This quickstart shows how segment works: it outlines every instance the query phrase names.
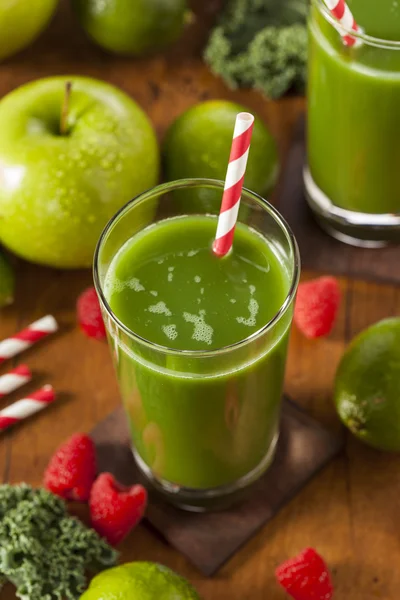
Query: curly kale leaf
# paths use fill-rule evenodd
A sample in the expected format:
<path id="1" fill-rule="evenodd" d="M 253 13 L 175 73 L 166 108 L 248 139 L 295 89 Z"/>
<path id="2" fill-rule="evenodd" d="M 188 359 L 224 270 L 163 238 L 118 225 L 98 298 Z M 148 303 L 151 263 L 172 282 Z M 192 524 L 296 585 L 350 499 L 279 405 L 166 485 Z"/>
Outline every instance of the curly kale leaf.
<path id="1" fill-rule="evenodd" d="M 23 600 L 74 600 L 79 598 L 86 586 L 86 571 L 95 572 L 115 564 L 117 559 L 117 553 L 91 529 L 87 528 L 78 520 L 68 515 L 65 502 L 44 489 L 35 490 L 26 485 L 16 486 L 2 485 L 0 489 L 0 570 L 2 577 L 12 582 L 17 587 L 17 596 Z"/>
<path id="2" fill-rule="evenodd" d="M 223 13 L 219 24 L 211 33 L 204 55 L 206 61 L 214 73 L 222 77 L 230 87 L 253 87 L 260 90 L 271 98 L 278 98 L 291 89 L 303 91 L 306 77 L 307 43 L 306 18 L 307 12 L 307 0 L 231 0 Z"/>

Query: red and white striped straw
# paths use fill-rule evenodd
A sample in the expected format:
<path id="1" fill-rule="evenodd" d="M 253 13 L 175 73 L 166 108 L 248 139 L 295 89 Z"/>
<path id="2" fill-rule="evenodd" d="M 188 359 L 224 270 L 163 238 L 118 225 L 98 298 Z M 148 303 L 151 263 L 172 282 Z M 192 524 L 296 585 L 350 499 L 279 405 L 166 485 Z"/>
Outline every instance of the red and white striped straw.
<path id="1" fill-rule="evenodd" d="M 46 385 L 34 393 L 27 395 L 27 397 L 17 401 L 6 408 L 0 411 L 0 431 L 5 430 L 47 407 L 55 400 L 55 392 L 51 385 Z"/>
<path id="2" fill-rule="evenodd" d="M 352 30 L 356 32 L 360 31 L 359 27 L 356 22 L 347 3 L 343 0 L 323 0 L 331 13 L 339 22 L 342 27 L 346 30 Z M 342 37 L 344 43 L 348 46 L 353 46 L 358 43 L 358 39 L 355 37 L 344 33 L 340 26 L 338 30 Z"/>
<path id="3" fill-rule="evenodd" d="M 0 377 L 0 399 L 9 394 L 20 387 L 21 387 L 30 381 L 32 376 L 30 369 L 25 365 L 21 365 L 16 368 L 1 376 Z"/>
<path id="4" fill-rule="evenodd" d="M 33 323 L 18 333 L 0 342 L 0 365 L 6 360 L 19 354 L 40 340 L 57 331 L 58 329 L 58 325 L 54 317 L 50 315 L 48 315 Z"/>
<path id="5" fill-rule="evenodd" d="M 216 238 L 213 245 L 213 253 L 221 257 L 227 254 L 232 247 L 235 228 L 239 210 L 241 196 L 249 152 L 254 122 L 254 117 L 251 113 L 242 112 L 237 115 L 224 189 L 217 229 Z"/>

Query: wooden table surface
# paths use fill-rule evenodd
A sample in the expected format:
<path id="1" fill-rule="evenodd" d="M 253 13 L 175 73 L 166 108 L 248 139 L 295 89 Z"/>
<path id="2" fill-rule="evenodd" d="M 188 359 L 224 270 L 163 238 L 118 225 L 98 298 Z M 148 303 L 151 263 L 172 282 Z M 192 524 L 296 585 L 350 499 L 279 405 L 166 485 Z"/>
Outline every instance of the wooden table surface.
<path id="1" fill-rule="evenodd" d="M 360 330 L 381 318 L 399 313 L 400 294 L 397 288 L 342 279 L 343 301 L 339 319 L 332 334 L 323 341 L 308 341 L 296 331 L 292 333 L 286 383 L 288 393 L 329 429 L 346 439 L 346 451 L 313 480 L 293 501 L 212 579 L 203 578 L 186 560 L 142 524 L 122 545 L 123 561 L 138 559 L 159 561 L 180 572 L 194 583 L 205 600 L 282 600 L 285 596 L 274 581 L 274 568 L 283 560 L 309 545 L 316 547 L 328 561 L 333 571 L 338 600 L 398 600 L 400 596 L 400 482 L 398 457 L 373 451 L 355 441 L 340 425 L 332 403 L 332 383 L 336 367 L 346 343 Z M 15 305 L 0 311 L 0 339 L 47 313 L 53 313 L 61 324 L 61 333 L 24 354 L 23 360 L 35 371 L 36 383 L 51 382 L 59 393 L 58 404 L 0 439 L 0 467 L 4 483 L 26 481 L 39 486 L 48 459 L 58 443 L 77 430 L 89 430 L 120 403 L 107 345 L 87 339 L 78 330 L 75 323 L 75 301 L 81 290 L 91 284 L 91 272 L 62 272 L 38 267 L 21 262 L 18 266 L 18 283 Z M 305 106 L 302 99 L 286 99 L 278 103 L 269 102 L 255 93 L 228 91 L 223 84 L 212 76 L 200 61 L 200 52 L 219 0 L 199 1 L 196 21 L 178 44 L 165 55 L 146 60 L 118 59 L 107 55 L 87 41 L 70 15 L 66 3 L 62 3 L 55 20 L 45 34 L 29 49 L 0 65 L 0 96 L 27 81 L 43 76 L 79 73 L 104 79 L 122 88 L 140 103 L 149 114 L 161 139 L 168 124 L 185 108 L 207 98 L 231 98 L 245 103 L 265 119 L 278 142 L 282 158 L 288 148 L 292 127 Z M 7 600 L 14 597 L 10 589 L 1 595 Z"/>

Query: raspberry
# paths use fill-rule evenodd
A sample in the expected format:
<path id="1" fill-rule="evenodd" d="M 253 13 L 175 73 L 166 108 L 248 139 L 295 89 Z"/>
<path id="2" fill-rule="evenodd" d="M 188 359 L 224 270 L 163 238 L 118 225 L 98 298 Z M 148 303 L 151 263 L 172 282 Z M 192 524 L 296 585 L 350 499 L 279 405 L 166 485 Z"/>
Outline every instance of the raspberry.
<path id="1" fill-rule="evenodd" d="M 94 443 L 88 435 L 79 433 L 74 435 L 57 449 L 50 461 L 44 475 L 44 487 L 64 499 L 85 502 L 89 499 L 91 487 L 96 477 L 96 459 Z"/>
<path id="2" fill-rule="evenodd" d="M 297 556 L 288 560 L 278 567 L 275 573 L 278 581 L 290 596 L 297 600 L 330 600 L 333 596 L 333 587 L 328 569 L 322 557 L 312 548 L 306 548 Z"/>
<path id="3" fill-rule="evenodd" d="M 111 473 L 103 473 L 96 479 L 91 491 L 89 504 L 91 516 L 92 526 L 97 532 L 101 536 L 107 539 L 110 544 L 115 546 L 126 537 L 129 533 L 139 522 L 144 514 L 147 503 L 147 492 L 145 488 L 139 484 L 128 487 L 122 485 L 117 482 Z"/>
<path id="4" fill-rule="evenodd" d="M 301 283 L 298 288 L 297 296 L 294 313 L 294 321 L 301 332 L 308 338 L 315 338 L 327 335 L 331 332 L 338 312 L 341 296 L 340 290 L 338 282 L 334 277 L 329 276 L 325 276 L 307 282 Z"/>
<path id="5" fill-rule="evenodd" d="M 94 287 L 86 289 L 79 297 L 77 303 L 77 318 L 81 329 L 88 337 L 92 337 L 99 340 L 104 339 L 106 335 L 106 331 L 102 317 L 99 301 Z"/>

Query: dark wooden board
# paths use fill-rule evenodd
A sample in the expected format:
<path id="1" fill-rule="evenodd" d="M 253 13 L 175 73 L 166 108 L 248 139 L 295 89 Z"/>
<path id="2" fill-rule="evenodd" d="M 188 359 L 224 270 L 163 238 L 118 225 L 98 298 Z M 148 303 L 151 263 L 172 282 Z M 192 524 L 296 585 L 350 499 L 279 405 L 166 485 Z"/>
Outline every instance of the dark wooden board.
<path id="1" fill-rule="evenodd" d="M 278 208 L 292 228 L 299 244 L 303 268 L 361 279 L 391 283 L 400 283 L 400 245 L 376 249 L 357 248 L 335 240 L 322 230 L 314 219 L 305 199 L 302 172 L 306 157 L 305 136 L 305 123 L 303 117 L 296 128 L 292 146 L 287 158 L 285 170 L 281 181 Z"/>
<path id="2" fill-rule="evenodd" d="M 340 442 L 289 400 L 285 399 L 283 405 L 281 431 L 276 458 L 271 468 L 256 484 L 250 497 L 242 504 L 221 512 L 199 514 L 182 511 L 151 495 L 146 517 L 151 525 L 158 530 L 169 543 L 185 555 L 204 575 L 211 576 L 294 496 L 341 448 Z M 128 428 L 122 406 L 106 418 L 92 432 L 98 451 L 99 471 L 111 471 L 121 482 L 128 485 L 138 481 L 139 473 L 131 453 Z"/>

